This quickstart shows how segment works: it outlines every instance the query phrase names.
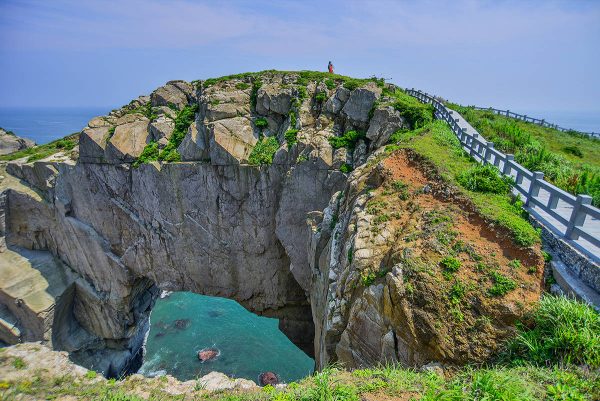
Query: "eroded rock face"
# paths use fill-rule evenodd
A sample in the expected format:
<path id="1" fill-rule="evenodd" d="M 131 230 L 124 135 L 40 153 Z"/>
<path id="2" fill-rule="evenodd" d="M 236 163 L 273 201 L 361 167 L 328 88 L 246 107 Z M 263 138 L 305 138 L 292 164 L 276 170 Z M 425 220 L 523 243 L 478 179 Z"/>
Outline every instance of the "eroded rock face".
<path id="1" fill-rule="evenodd" d="M 430 361 L 457 363 L 483 360 L 486 340 L 501 338 L 520 312 L 514 303 L 482 303 L 473 311 L 504 316 L 496 326 L 480 330 L 480 337 L 435 326 L 449 318 L 448 306 L 439 302 L 432 306 L 425 304 L 430 297 L 443 301 L 445 295 L 428 276 L 418 276 L 421 288 L 406 280 L 417 277 L 414 266 L 423 246 L 408 251 L 394 248 L 401 231 L 388 220 L 373 215 L 372 190 L 381 192 L 396 169 L 378 162 L 390 134 L 407 126 L 398 112 L 384 103 L 374 108 L 382 89 L 371 81 L 351 91 L 340 84 L 330 90 L 323 82 L 310 82 L 301 90 L 297 74 L 264 73 L 260 77 L 262 87 L 253 89 L 253 78 L 247 77 L 208 84 L 174 81 L 106 116 L 92 119 L 81 134 L 79 162 L 12 163 L 7 170 L 31 187 L 12 187 L 3 192 L 5 245 L 51 252 L 73 273 L 70 309 L 50 328 L 62 338 L 55 346 L 69 351 L 74 360 L 113 376 L 136 368 L 148 322 L 149 313 L 160 291 L 188 291 L 233 299 L 255 313 L 280 319 L 280 329 L 297 345 L 316 358 L 319 367 L 338 360 L 352 367 L 390 361 L 419 366 Z M 133 163 L 152 141 L 177 150 L 182 163 Z M 279 142 L 271 165 L 247 166 L 257 143 L 268 137 Z M 328 138 L 351 130 L 364 130 L 367 136 L 349 147 L 333 150 Z M 401 217 L 411 224 L 427 226 L 429 221 L 423 213 Z M 436 205 L 435 191 L 415 187 L 409 192 L 431 197 L 424 205 Z M 346 163 L 356 169 L 350 176 L 338 170 Z M 440 248 L 428 236 L 427 247 Z M 476 312 L 464 316 L 471 324 Z M 413 209 L 407 204 L 397 215 Z M 444 340 L 456 334 L 455 342 Z"/>
<path id="2" fill-rule="evenodd" d="M 543 269 L 543 262 L 538 249 L 524 249 L 496 242 L 506 233 L 495 232 L 480 219 L 468 219 L 471 210 L 469 201 L 453 194 L 452 190 L 437 179 L 430 166 L 409 151 L 399 151 L 389 158 L 380 148 L 365 164 L 354 171 L 344 191 L 334 195 L 324 213 L 312 213 L 308 255 L 313 277 L 311 298 L 315 323 L 315 353 L 318 368 L 337 360 L 349 368 L 375 365 L 383 361 L 417 367 L 433 361 L 457 365 L 472 361 L 485 361 L 511 332 L 514 324 L 539 297 L 541 290 L 539 282 Z M 494 266 L 524 285 L 505 297 L 490 297 L 485 288 L 491 285 L 481 270 L 483 266 Z M 445 274 L 438 261 L 450 254 L 461 260 L 462 267 L 457 276 Z M 519 259 L 536 271 L 533 275 L 507 268 L 510 259 Z"/>
<path id="3" fill-rule="evenodd" d="M 30 148 L 36 144 L 31 140 L 19 137 L 10 132 L 0 128 L 0 155 L 4 155 L 28 148 Z"/>

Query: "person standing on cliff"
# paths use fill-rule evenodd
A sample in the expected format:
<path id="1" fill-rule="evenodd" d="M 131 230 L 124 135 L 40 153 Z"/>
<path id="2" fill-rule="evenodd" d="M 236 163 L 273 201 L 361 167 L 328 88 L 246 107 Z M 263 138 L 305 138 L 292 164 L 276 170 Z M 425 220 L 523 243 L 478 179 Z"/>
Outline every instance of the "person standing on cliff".
<path id="1" fill-rule="evenodd" d="M 331 61 L 329 61 L 328 65 L 328 69 L 329 73 L 333 74 L 334 72 L 334 67 Z"/>

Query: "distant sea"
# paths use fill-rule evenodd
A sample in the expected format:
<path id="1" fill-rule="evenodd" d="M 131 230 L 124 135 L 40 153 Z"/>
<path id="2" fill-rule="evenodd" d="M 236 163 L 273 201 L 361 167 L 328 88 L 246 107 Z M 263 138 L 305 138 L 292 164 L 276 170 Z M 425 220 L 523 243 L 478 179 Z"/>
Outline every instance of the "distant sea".
<path id="1" fill-rule="evenodd" d="M 80 132 L 82 128 L 86 126 L 88 121 L 93 117 L 104 115 L 111 111 L 113 107 L 79 107 L 75 108 L 0 108 L 0 128 L 12 131 L 18 136 L 30 139 L 34 141 L 38 144 L 44 144 L 76 132 Z"/>
<path id="2" fill-rule="evenodd" d="M 80 131 L 92 117 L 104 115 L 111 111 L 114 107 L 79 107 L 77 108 L 0 108 L 0 127 L 14 132 L 19 136 L 34 140 L 37 144 L 44 144 L 72 133 Z M 585 132 L 593 132 L 600 133 L 600 112 L 571 112 L 551 111 L 515 110 L 515 112 L 542 119 L 566 128 L 569 128 Z"/>

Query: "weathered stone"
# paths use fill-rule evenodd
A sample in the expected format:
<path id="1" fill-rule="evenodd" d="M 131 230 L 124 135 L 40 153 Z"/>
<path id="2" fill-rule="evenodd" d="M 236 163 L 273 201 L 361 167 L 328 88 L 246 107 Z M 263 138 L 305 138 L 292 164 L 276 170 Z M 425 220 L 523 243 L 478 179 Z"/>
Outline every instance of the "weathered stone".
<path id="1" fill-rule="evenodd" d="M 151 140 L 158 141 L 163 138 L 169 139 L 173 133 L 174 127 L 174 121 L 167 117 L 159 117 L 156 121 L 152 122 L 149 127 L 149 131 L 151 135 Z"/>
<path id="2" fill-rule="evenodd" d="M 150 99 L 152 106 L 166 106 L 173 105 L 180 109 L 187 105 L 192 96 L 193 90 L 192 85 L 184 81 L 169 81 L 167 84 L 157 89 L 151 94 Z"/>
<path id="3" fill-rule="evenodd" d="M 105 154 L 106 160 L 112 163 L 133 162 L 141 153 L 146 145 L 149 141 L 149 124 L 147 119 L 117 126 L 113 135 L 108 142 Z"/>
<path id="4" fill-rule="evenodd" d="M 79 160 L 84 163 L 101 163 L 105 161 L 105 152 L 109 136 L 109 129 L 108 125 L 103 127 L 93 128 L 85 128 L 82 132 L 79 139 Z"/>
<path id="5" fill-rule="evenodd" d="M 211 392 L 216 391 L 224 390 L 241 389 L 250 389 L 258 387 L 255 382 L 245 379 L 232 379 L 222 373 L 216 372 L 212 372 L 198 379 L 198 384 L 204 389 Z"/>
<path id="6" fill-rule="evenodd" d="M 370 149 L 376 149 L 386 144 L 392 134 L 397 131 L 404 128 L 409 128 L 406 122 L 397 110 L 390 106 L 375 109 L 373 116 L 370 121 L 369 128 L 365 136 L 371 141 Z"/>
<path id="7" fill-rule="evenodd" d="M 275 113 L 281 115 L 288 115 L 291 106 L 292 94 L 292 89 L 281 89 L 281 87 L 277 85 L 267 85 L 262 87 L 258 90 L 256 108 L 257 113 L 263 115 L 267 115 L 270 113 Z"/>
<path id="8" fill-rule="evenodd" d="M 229 119 L 221 120 L 208 124 L 209 152 L 212 165 L 227 165 L 239 163 L 246 163 L 251 152 L 258 140 L 251 122 L 247 117 L 237 117 Z"/>
<path id="9" fill-rule="evenodd" d="M 209 157 L 209 142 L 206 133 L 206 129 L 203 124 L 199 132 L 197 122 L 195 122 L 190 125 L 187 133 L 179 147 L 178 151 L 183 161 L 206 161 Z"/>
<path id="10" fill-rule="evenodd" d="M 348 100 L 344 105 L 341 112 L 352 125 L 363 128 L 367 126 L 369 119 L 369 113 L 378 97 L 381 95 L 381 88 L 377 87 L 374 83 L 369 83 L 363 88 L 359 88 L 352 91 Z"/>
<path id="11" fill-rule="evenodd" d="M 327 100 L 324 106 L 324 111 L 331 114 L 338 114 L 342 109 L 350 96 L 350 91 L 343 87 L 339 87 L 336 91 L 334 95 Z"/>

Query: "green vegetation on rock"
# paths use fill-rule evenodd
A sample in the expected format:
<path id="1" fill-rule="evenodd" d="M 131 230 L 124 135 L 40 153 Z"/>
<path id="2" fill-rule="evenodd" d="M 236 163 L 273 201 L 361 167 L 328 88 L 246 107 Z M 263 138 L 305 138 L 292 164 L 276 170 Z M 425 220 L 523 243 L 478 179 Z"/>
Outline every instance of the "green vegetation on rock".
<path id="1" fill-rule="evenodd" d="M 272 164 L 273 158 L 280 145 L 276 137 L 263 137 L 257 142 L 249 156 L 248 160 L 249 164 L 254 165 L 268 165 Z"/>
<path id="2" fill-rule="evenodd" d="M 366 137 L 366 132 L 357 131 L 351 130 L 353 131 L 348 131 L 341 136 L 337 137 L 338 136 L 332 136 L 328 138 L 329 142 L 334 149 L 345 147 L 351 150 L 353 149 L 358 141 L 359 140 Z"/>
<path id="3" fill-rule="evenodd" d="M 198 109 L 198 104 L 186 106 L 179 110 L 175 119 L 174 129 L 167 145 L 160 151 L 158 147 L 158 143 L 152 141 L 146 145 L 139 157 L 133 164 L 133 167 L 138 167 L 140 164 L 158 160 L 166 162 L 176 162 L 182 160 L 177 149 L 187 133 L 189 127 L 193 122 L 195 118 L 195 114 Z"/>
<path id="4" fill-rule="evenodd" d="M 290 149 L 293 145 L 297 143 L 297 135 L 299 131 L 298 129 L 290 129 L 285 132 L 284 136 L 287 143 L 288 149 Z"/>
<path id="5" fill-rule="evenodd" d="M 514 182 L 510 177 L 500 175 L 498 170 L 493 165 L 476 165 L 465 171 L 458 174 L 456 178 L 457 182 L 470 191 L 485 193 L 502 194 L 507 194 L 509 193 Z"/>

